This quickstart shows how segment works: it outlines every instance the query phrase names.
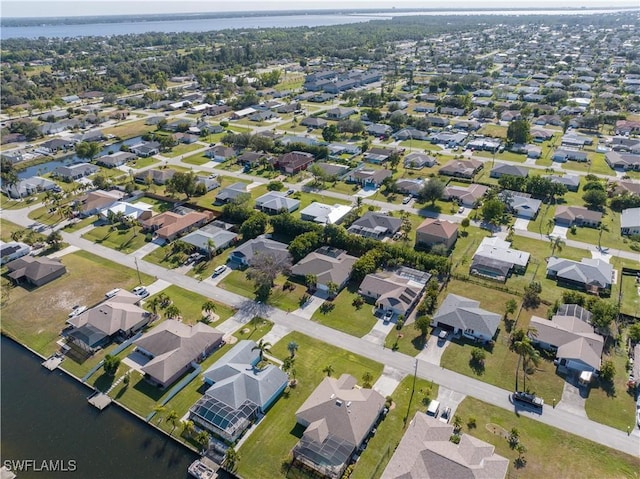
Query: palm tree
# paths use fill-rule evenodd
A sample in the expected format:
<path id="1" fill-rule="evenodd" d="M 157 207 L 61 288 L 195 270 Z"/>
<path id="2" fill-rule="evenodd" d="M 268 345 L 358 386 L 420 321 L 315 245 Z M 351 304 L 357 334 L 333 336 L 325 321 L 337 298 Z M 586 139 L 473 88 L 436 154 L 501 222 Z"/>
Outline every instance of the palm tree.
<path id="1" fill-rule="evenodd" d="M 166 407 L 163 405 L 158 404 L 153 407 L 153 410 L 158 418 L 158 425 L 163 419 L 163 415 L 166 411 Z"/>
<path id="2" fill-rule="evenodd" d="M 158 295 L 159 302 L 161 303 L 159 305 L 161 308 L 165 308 L 171 304 L 171 299 L 166 293 L 162 292 Z"/>
<path id="3" fill-rule="evenodd" d="M 210 439 L 210 435 L 207 431 L 201 430 L 197 435 L 195 439 L 197 444 L 203 449 L 201 450 L 206 450 L 208 447 Z"/>
<path id="4" fill-rule="evenodd" d="M 213 258 L 213 254 L 216 250 L 217 248 L 215 243 L 212 239 L 208 239 L 206 245 L 209 257 L 209 262 Z"/>
<path id="5" fill-rule="evenodd" d="M 598 249 L 601 250 L 601 241 L 602 233 L 606 231 L 607 232 L 609 232 L 609 229 L 605 224 L 601 223 L 598 228 Z"/>
<path id="6" fill-rule="evenodd" d="M 294 358 L 299 346 L 295 341 L 290 341 L 287 346 L 287 348 L 290 354 L 291 358 Z"/>
<path id="7" fill-rule="evenodd" d="M 314 274 L 309 274 L 305 276 L 305 283 L 307 287 L 311 290 L 316 288 L 317 282 L 317 278 Z"/>
<path id="8" fill-rule="evenodd" d="M 364 373 L 362 378 L 363 380 L 363 387 L 366 388 L 370 388 L 371 386 L 371 382 L 373 379 L 373 378 L 372 374 L 368 371 Z"/>
<path id="9" fill-rule="evenodd" d="M 233 472 L 237 469 L 237 464 L 240 459 L 239 455 L 233 447 L 229 447 L 225 453 L 224 462 L 225 467 L 228 471 Z"/>
<path id="10" fill-rule="evenodd" d="M 18 242 L 19 241 L 25 236 L 25 231 L 24 229 L 21 229 L 14 231 L 11 233 L 11 237 L 12 241 Z"/>
<path id="11" fill-rule="evenodd" d="M 555 221 L 553 218 L 549 218 L 546 222 L 546 226 L 549 233 L 552 231 L 555 226 Z"/>
<path id="12" fill-rule="evenodd" d="M 556 249 L 557 249 L 560 253 L 565 245 L 565 242 L 560 236 L 556 236 L 551 238 L 551 256 L 553 256 Z"/>
<path id="13" fill-rule="evenodd" d="M 331 376 L 335 371 L 334 367 L 330 364 L 326 366 L 325 367 L 322 371 L 326 373 L 328 377 L 332 377 Z"/>
<path id="14" fill-rule="evenodd" d="M 265 354 L 269 352 L 272 345 L 270 342 L 265 342 L 264 339 L 260 339 L 256 346 L 252 347 L 252 351 L 256 350 L 260 351 L 259 352 L 260 361 L 263 361 L 264 357 L 264 353 Z"/>
<path id="15" fill-rule="evenodd" d="M 152 312 L 154 316 L 157 316 L 157 313 L 158 309 L 161 305 L 162 301 L 159 295 L 155 296 L 149 300 L 148 305 Z"/>
<path id="16" fill-rule="evenodd" d="M 202 306 L 202 310 L 206 313 L 208 317 L 210 317 L 212 313 L 216 311 L 217 305 L 213 301 L 209 300 L 207 300 Z"/>
<path id="17" fill-rule="evenodd" d="M 537 366 L 540 360 L 540 355 L 533 345 L 529 337 L 526 333 L 522 338 L 514 343 L 513 347 L 514 351 L 519 355 L 518 367 L 521 362 L 522 364 L 524 385 L 523 383 L 523 390 L 526 391 L 526 378 L 529 373 L 530 365 Z M 517 386 L 518 373 L 516 370 L 516 390 Z"/>
<path id="18" fill-rule="evenodd" d="M 338 291 L 339 287 L 339 285 L 334 282 L 330 281 L 327 284 L 328 295 L 330 298 L 335 297 Z"/>
<path id="19" fill-rule="evenodd" d="M 172 304 L 166 308 L 165 313 L 166 318 L 176 318 L 181 316 L 181 311 L 176 305 Z"/>
<path id="20" fill-rule="evenodd" d="M 178 415 L 176 411 L 172 409 L 167 415 L 165 419 L 166 421 L 167 422 L 172 424 L 172 429 L 170 433 L 171 437 L 177 425 Z"/>
<path id="21" fill-rule="evenodd" d="M 282 369 L 283 371 L 288 373 L 294 370 L 295 360 L 293 357 L 288 357 L 286 358 L 285 358 L 282 365 Z"/>
<path id="22" fill-rule="evenodd" d="M 183 422 L 183 425 L 182 434 L 186 434 L 189 437 L 191 437 L 195 431 L 195 426 L 193 422 L 194 421 L 188 420 Z"/>

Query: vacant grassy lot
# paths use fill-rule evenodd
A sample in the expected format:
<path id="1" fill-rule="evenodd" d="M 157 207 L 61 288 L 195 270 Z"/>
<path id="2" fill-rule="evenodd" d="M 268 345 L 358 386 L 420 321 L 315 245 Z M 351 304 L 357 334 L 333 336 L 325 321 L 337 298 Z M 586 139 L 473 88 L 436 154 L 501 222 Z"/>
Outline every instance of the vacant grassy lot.
<path id="1" fill-rule="evenodd" d="M 0 239 L 6 242 L 12 241 L 11 236 L 14 232 L 21 231 L 27 232 L 32 231 L 25 228 L 19 225 L 9 221 L 3 218 L 0 218 Z M 45 236 L 34 232 L 32 232 L 34 238 L 38 241 L 43 240 Z"/>
<path id="2" fill-rule="evenodd" d="M 129 289 L 138 284 L 137 275 L 135 271 L 86 252 L 80 251 L 63 257 L 62 262 L 67 268 L 67 274 L 48 284 L 32 290 L 28 290 L 21 287 L 15 287 L 10 290 L 8 303 L 2 308 L 2 331 L 8 335 L 17 339 L 43 355 L 49 355 L 59 348 L 55 343 L 59 338 L 59 333 L 65 326 L 65 322 L 72 307 L 77 304 L 92 306 L 104 299 L 104 293 L 116 287 Z M 153 279 L 146 275 L 142 275 L 143 281 L 148 284 Z"/>
<path id="3" fill-rule="evenodd" d="M 485 124 L 479 131 L 479 133 L 488 136 L 498 138 L 506 139 L 507 133 L 507 127 L 499 125 L 489 124 Z"/>
<path id="4" fill-rule="evenodd" d="M 94 215 L 80 220 L 73 223 L 69 223 L 62 229 L 66 232 L 74 232 L 91 225 L 97 221 L 98 217 Z"/>
<path id="5" fill-rule="evenodd" d="M 102 130 L 104 135 L 114 135 L 121 139 L 127 139 L 142 135 L 147 132 L 154 130 L 155 126 L 145 124 L 145 119 L 134 121 L 128 121 L 115 126 L 106 128 Z"/>
<path id="6" fill-rule="evenodd" d="M 170 158 L 173 158 L 190 153 L 199 149 L 202 149 L 204 146 L 197 143 L 190 144 L 180 144 L 172 148 L 173 149 L 169 152 L 162 153 L 164 154 L 162 155 Z"/>
<path id="7" fill-rule="evenodd" d="M 344 373 L 352 374 L 360 381 L 365 372 L 371 373 L 375 382 L 382 371 L 383 365 L 298 333 L 291 333 L 275 344 L 271 350 L 271 354 L 281 359 L 288 357 L 287 344 L 294 340 L 299 346 L 295 361 L 296 377 L 298 383 L 295 388 L 289 388 L 270 410 L 252 434 L 239 450 L 242 459 L 239 463 L 238 473 L 247 479 L 270 479 L 284 476 L 281 468 L 283 461 L 289 460 L 290 452 L 303 433 L 303 429 L 296 425 L 295 412 L 309 396 L 325 376 L 322 370 L 326 365 L 331 364 L 335 370 L 333 376 L 338 377 Z"/>
<path id="8" fill-rule="evenodd" d="M 417 411 L 425 411 L 430 400 L 436 398 L 438 394 L 438 385 L 422 379 L 417 379 L 415 386 L 415 391 L 412 399 L 413 381 L 413 376 L 407 376 L 400 383 L 392 395 L 394 406 L 382 423 L 378 426 L 376 434 L 369 442 L 367 447 L 360 457 L 351 479 L 378 479 L 381 475 L 392 456 L 406 429 L 405 415 L 408 423 Z"/>
<path id="9" fill-rule="evenodd" d="M 132 162 L 127 165 L 135 169 L 139 169 L 144 168 L 160 162 L 156 159 L 152 157 L 148 157 L 144 158 L 138 158 Z"/>
<path id="10" fill-rule="evenodd" d="M 43 206 L 29 212 L 28 217 L 33 220 L 46 225 L 52 226 L 64 220 L 66 218 L 58 211 L 51 211 L 51 206 Z"/>
<path id="11" fill-rule="evenodd" d="M 295 215 L 299 215 L 299 212 L 314 202 L 324 203 L 325 204 L 332 205 L 336 204 L 347 205 L 351 204 L 351 202 L 344 200 L 327 196 L 317 193 L 297 192 L 292 195 L 292 199 L 293 198 L 300 200 L 300 204 L 299 209 L 294 212 Z"/>
<path id="12" fill-rule="evenodd" d="M 207 164 L 211 166 L 217 165 L 217 163 L 212 162 L 210 158 L 206 157 L 202 152 L 201 154 L 197 154 L 186 157 L 181 159 L 181 163 L 188 163 L 186 164 L 201 166 Z"/>
<path id="13" fill-rule="evenodd" d="M 352 305 L 355 298 L 359 296 L 357 291 L 358 287 L 354 284 L 349 284 L 346 288 L 345 287 L 331 303 L 335 306 L 329 313 L 322 313 L 319 308 L 313 315 L 311 319 L 324 325 L 344 332 L 359 337 L 366 335 L 373 327 L 378 320 L 373 314 L 371 304 L 366 303 L 358 309 Z"/>
<path id="14" fill-rule="evenodd" d="M 202 305 L 210 299 L 188 290 L 172 285 L 158 294 L 163 293 L 169 297 L 174 305 L 180 310 L 183 322 L 190 324 L 194 324 L 200 320 L 203 316 L 202 311 Z M 234 314 L 234 309 L 215 301 L 216 309 L 214 313 L 220 316 L 220 321 L 226 320 Z M 155 296 L 151 296 L 145 300 L 144 305 L 146 309 L 150 310 L 149 306 L 150 300 Z M 164 316 L 163 311 L 159 309 L 158 313 L 161 317 Z"/>
<path id="15" fill-rule="evenodd" d="M 518 417 L 511 412 L 468 397 L 461 404 L 456 412 L 462 419 L 465 424 L 470 417 L 476 417 L 477 427 L 470 430 L 464 425 L 462 431 L 494 445 L 497 453 L 512 460 L 508 477 L 529 478 L 551 478 L 580 479 L 585 477 L 600 478 L 608 478 L 637 477 L 637 472 L 640 468 L 640 459 L 627 455 L 546 425 L 523 416 Z M 518 453 L 510 448 L 506 439 L 493 433 L 487 426 L 500 426 L 507 433 L 514 427 L 518 429 L 521 443 L 528 449 L 525 453 L 526 464 L 524 468 L 516 469 L 513 462 L 517 457 Z"/>
<path id="16" fill-rule="evenodd" d="M 120 225 L 116 226 L 112 225 L 105 225 L 94 228 L 83 235 L 82 237 L 91 241 L 127 254 L 131 253 L 145 245 L 145 234 L 141 233 L 139 227 L 131 227 L 125 228 Z"/>
<path id="17" fill-rule="evenodd" d="M 290 282 L 294 290 L 286 290 L 282 287 L 288 279 L 283 275 L 278 275 L 273 283 L 275 283 L 267 302 L 270 305 L 285 311 L 292 311 L 298 308 L 301 297 L 305 294 L 306 288 L 300 284 L 292 281 Z M 255 297 L 255 290 L 254 283 L 246 277 L 246 271 L 234 270 L 227 275 L 218 285 L 222 288 L 240 295 L 251 298 Z"/>

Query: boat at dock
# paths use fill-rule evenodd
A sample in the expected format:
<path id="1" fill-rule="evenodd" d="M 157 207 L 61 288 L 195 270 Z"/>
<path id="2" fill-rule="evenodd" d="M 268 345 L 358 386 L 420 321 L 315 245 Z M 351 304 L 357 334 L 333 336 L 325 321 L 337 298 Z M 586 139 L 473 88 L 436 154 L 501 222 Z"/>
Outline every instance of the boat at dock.
<path id="1" fill-rule="evenodd" d="M 214 479 L 218 477 L 217 470 L 220 466 L 206 457 L 202 457 L 195 461 L 189 466 L 188 471 L 189 474 L 197 479 Z"/>

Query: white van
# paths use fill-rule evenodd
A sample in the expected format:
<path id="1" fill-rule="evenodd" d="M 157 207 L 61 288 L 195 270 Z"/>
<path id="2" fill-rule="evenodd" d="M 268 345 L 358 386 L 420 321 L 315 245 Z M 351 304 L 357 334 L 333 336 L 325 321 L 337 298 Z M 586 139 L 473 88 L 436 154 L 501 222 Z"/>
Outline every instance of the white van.
<path id="1" fill-rule="evenodd" d="M 435 418 L 436 417 L 438 416 L 440 404 L 438 400 L 431 400 L 429 404 L 426 414 Z"/>

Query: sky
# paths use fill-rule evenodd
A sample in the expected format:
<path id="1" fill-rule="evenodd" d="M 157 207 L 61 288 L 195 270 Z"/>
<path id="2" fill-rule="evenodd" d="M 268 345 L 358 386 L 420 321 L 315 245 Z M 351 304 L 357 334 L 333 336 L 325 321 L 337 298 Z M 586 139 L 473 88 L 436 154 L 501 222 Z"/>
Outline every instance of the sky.
<path id="1" fill-rule="evenodd" d="M 352 9 L 389 8 L 437 8 L 442 9 L 499 8 L 516 8 L 520 9 L 537 8 L 621 7 L 640 7 L 639 0 L 523 0 L 518 1 L 510 0 L 449 0 L 445 3 L 426 0 L 261 0 L 237 0 L 233 2 L 224 2 L 217 0 L 190 0 L 186 1 L 164 0 L 95 0 L 73 1 L 45 0 L 3 0 L 0 4 L 0 16 L 5 17 L 44 17 L 104 15 L 151 13 L 189 13 L 194 12 L 278 10 L 333 9 L 339 8 Z"/>

